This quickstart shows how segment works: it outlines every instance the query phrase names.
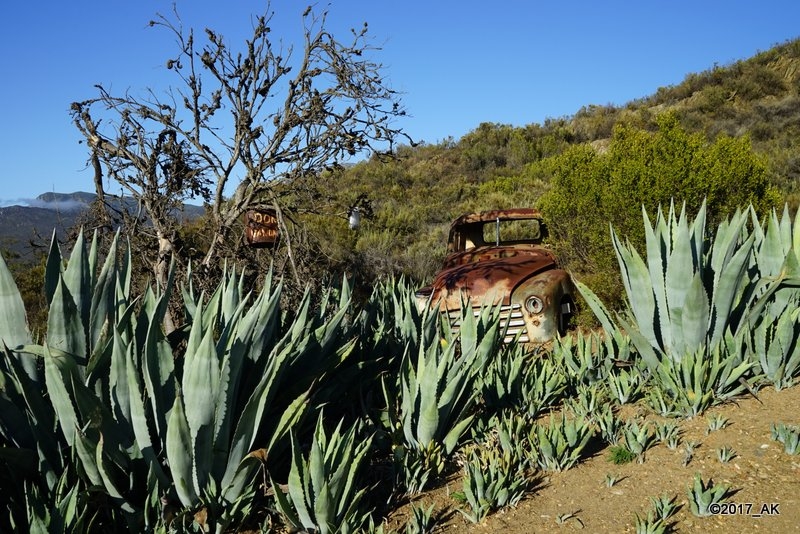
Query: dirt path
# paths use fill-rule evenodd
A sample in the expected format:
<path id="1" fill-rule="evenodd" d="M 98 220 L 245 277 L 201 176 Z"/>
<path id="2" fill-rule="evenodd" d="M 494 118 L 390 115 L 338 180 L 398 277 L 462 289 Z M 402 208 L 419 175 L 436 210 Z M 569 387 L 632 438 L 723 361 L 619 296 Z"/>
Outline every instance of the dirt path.
<path id="1" fill-rule="evenodd" d="M 514 508 L 496 513 L 477 525 L 467 523 L 456 510 L 456 504 L 448 493 L 462 489 L 460 480 L 452 479 L 447 485 L 420 497 L 416 502 L 428 505 L 434 503 L 443 524 L 434 532 L 520 534 L 581 531 L 596 533 L 615 533 L 634 532 L 634 514 L 646 515 L 651 498 L 666 494 L 675 498 L 679 510 L 670 519 L 671 532 L 779 533 L 800 532 L 800 455 L 787 455 L 782 445 L 771 438 L 771 424 L 776 423 L 800 425 L 800 385 L 778 392 L 770 387 L 759 391 L 760 402 L 751 397 L 712 409 L 700 417 L 689 420 L 676 420 L 681 430 L 681 443 L 674 451 L 659 443 L 648 451 L 644 462 L 616 465 L 610 462 L 608 448 L 600 450 L 572 469 L 559 473 L 545 473 L 536 490 Z M 696 473 L 700 473 L 703 479 L 729 485 L 734 493 L 728 501 L 742 504 L 735 515 L 700 518 L 693 515 L 688 505 L 686 493 Z M 641 407 L 625 407 L 621 417 L 626 418 L 641 416 L 649 420 L 660 420 Z M 719 415 L 728 419 L 727 427 L 708 433 L 709 418 Z M 726 464 L 717 458 L 717 450 L 725 446 L 734 448 L 736 456 Z M 684 444 L 687 440 L 698 443 L 690 462 L 684 466 Z M 403 511 L 399 511 L 387 525 L 402 533 Z M 606 482 L 609 475 L 618 481 L 611 487 Z M 777 513 L 755 517 L 763 509 Z"/>

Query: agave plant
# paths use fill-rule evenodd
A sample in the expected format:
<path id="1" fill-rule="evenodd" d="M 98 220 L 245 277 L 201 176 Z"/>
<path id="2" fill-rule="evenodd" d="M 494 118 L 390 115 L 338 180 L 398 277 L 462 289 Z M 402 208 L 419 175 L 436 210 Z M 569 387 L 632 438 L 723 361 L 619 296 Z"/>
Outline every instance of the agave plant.
<path id="1" fill-rule="evenodd" d="M 459 510 L 465 518 L 474 523 L 480 522 L 485 516 L 496 510 L 509 506 L 514 506 L 521 500 L 534 483 L 533 470 L 536 464 L 536 454 L 528 436 L 532 419 L 523 413 L 505 412 L 500 415 L 492 416 L 488 430 L 475 438 L 473 443 L 466 447 L 464 463 L 465 477 L 462 483 L 464 502 L 469 508 Z"/>
<path id="2" fill-rule="evenodd" d="M 800 343 L 798 339 L 800 331 L 800 299 L 795 298 L 783 303 L 784 309 L 779 312 L 766 313 L 754 320 L 751 335 L 747 337 L 747 344 L 751 358 L 761 371 L 761 376 L 778 390 L 791 386 L 800 372 Z M 775 308 L 780 304 L 776 303 L 766 309 Z"/>
<path id="3" fill-rule="evenodd" d="M 800 302 L 800 294 L 794 282 L 800 272 L 800 219 L 796 216 L 793 224 L 788 212 L 788 207 L 784 206 L 783 214 L 779 219 L 776 210 L 772 212 L 764 229 L 753 216 L 754 262 L 761 276 L 785 282 L 775 290 L 772 297 L 763 308 L 761 314 L 752 318 L 750 327 L 751 335 L 747 338 L 749 352 L 752 360 L 757 362 L 764 378 L 779 390 L 791 385 L 800 372 L 800 347 L 797 340 L 800 329 L 797 309 Z"/>
<path id="4" fill-rule="evenodd" d="M 651 506 L 655 517 L 664 521 L 665 521 L 671 517 L 677 512 L 676 497 L 672 496 L 665 492 L 660 497 L 650 497 Z"/>
<path id="5" fill-rule="evenodd" d="M 594 430 L 588 421 L 582 417 L 568 418 L 562 413 L 561 417 L 551 415 L 548 423 L 538 423 L 533 426 L 530 433 L 530 441 L 537 452 L 537 459 L 540 468 L 547 471 L 561 471 L 569 469 L 578 462 L 585 448 L 594 435 Z"/>
<path id="6" fill-rule="evenodd" d="M 635 420 L 627 420 L 622 429 L 622 442 L 628 451 L 630 451 L 637 459 L 639 463 L 644 462 L 644 453 L 655 444 L 656 438 L 655 434 L 646 422 L 640 425 Z"/>
<path id="7" fill-rule="evenodd" d="M 0 303 L 0 340 L 6 347 L 15 348 L 32 343 L 29 330 L 23 301 L 12 275 L 1 255 L 0 256 Z M 21 365 L 30 379 L 37 383 L 40 378 L 35 359 L 28 355 L 13 353 L 12 357 Z"/>
<path id="8" fill-rule="evenodd" d="M 344 534 L 358 531 L 366 522 L 370 512 L 360 511 L 359 504 L 367 488 L 358 486 L 359 478 L 371 447 L 372 437 L 362 440 L 358 437 L 359 425 L 355 425 L 343 432 L 341 421 L 328 437 L 324 428 L 322 415 L 320 413 L 307 458 L 302 455 L 295 433 L 292 433 L 292 459 L 286 494 L 278 488 L 275 494 L 277 507 L 292 527 L 324 534 L 338 532 Z M 274 481 L 273 487 L 279 487 Z"/>
<path id="9" fill-rule="evenodd" d="M 687 489 L 687 495 L 691 511 L 695 516 L 702 517 L 706 517 L 712 515 L 712 506 L 724 502 L 726 497 L 730 492 L 729 487 L 724 485 L 716 485 L 713 480 L 703 481 L 699 473 L 697 473 L 694 478 L 693 485 Z"/>
<path id="10" fill-rule="evenodd" d="M 608 384 L 611 395 L 613 399 L 621 404 L 624 404 L 635 400 L 640 391 L 643 384 L 642 373 L 637 370 L 630 370 L 623 367 L 608 375 Z"/>
<path id="11" fill-rule="evenodd" d="M 491 449 L 499 454 L 496 461 L 503 464 L 506 470 L 510 470 L 514 466 L 520 470 L 532 470 L 536 465 L 536 453 L 529 439 L 530 430 L 533 419 L 526 414 L 512 411 L 505 411 L 491 416 L 486 427 L 482 430 L 472 429 L 472 438 L 468 447 L 472 450 L 477 447 L 481 449 Z"/>
<path id="12" fill-rule="evenodd" d="M 754 275 L 750 267 L 760 268 L 756 260 L 764 262 L 766 257 L 779 257 L 782 265 L 797 262 L 787 258 L 781 245 L 771 246 L 774 241 L 762 240 L 758 252 L 754 252 L 756 236 L 748 232 L 746 224 L 754 209 L 739 211 L 718 226 L 713 238 L 707 239 L 705 228 L 705 203 L 694 220 L 689 221 L 684 210 L 677 216 L 672 205 L 666 217 L 660 209 L 653 225 L 643 207 L 648 261 L 643 260 L 636 250 L 621 241 L 612 228 L 612 239 L 620 266 L 630 311 L 631 323 L 622 320 L 637 349 L 652 368 L 656 368 L 662 355 L 678 360 L 686 353 L 695 351 L 705 345 L 712 346 L 722 341 L 727 331 L 735 334 L 760 312 L 778 289 L 792 284 L 785 283 L 790 273 L 783 272 L 777 277 Z M 614 331 L 608 313 L 597 308 L 598 303 L 595 297 L 589 303 L 610 331 Z"/>
<path id="13" fill-rule="evenodd" d="M 524 412 L 533 419 L 544 410 L 556 404 L 561 398 L 567 386 L 566 377 L 552 360 L 537 350 L 529 352 L 520 345 L 515 344 L 503 348 L 498 356 L 492 360 L 487 369 L 479 378 L 480 385 L 487 409 L 497 411 L 508 408 Z"/>
<path id="14" fill-rule="evenodd" d="M 15 410 L 2 410 L 3 429 L 13 429 L 2 438 L 28 455 L 36 454 L 43 480 L 32 478 L 52 511 L 57 509 L 55 486 L 65 468 L 65 453 L 80 463 L 72 482 L 79 490 L 105 493 L 110 520 L 135 530 L 163 525 L 165 508 L 177 509 L 180 522 L 202 508 L 203 528 L 221 530 L 241 518 L 253 496 L 251 483 L 267 451 L 273 454 L 308 408 L 312 384 L 349 355 L 352 345 L 342 333 L 342 320 L 348 312 L 349 290 L 343 290 L 338 310 L 328 316 L 311 313 L 308 293 L 291 320 L 281 324 L 280 287 L 267 275 L 264 290 L 253 300 L 245 290 L 243 278 L 230 271 L 208 300 L 185 289 L 188 323 L 167 339 L 161 326 L 173 286 L 147 289 L 140 300 L 130 296 L 130 260 L 127 254 L 118 254 L 116 239 L 100 270 L 95 239 L 88 254 L 80 237 L 66 265 L 54 241 L 47 265 L 45 288 L 50 305 L 47 336 L 42 345 L 30 344 L 20 332 L 3 333 L 3 339 L 14 347 L 2 368 L 3 381 L 15 384 L 6 399 L 22 399 Z M 25 317 L 14 285 L 0 272 L 9 306 L 1 306 L 12 324 L 21 325 Z M 185 355 L 176 361 L 171 344 L 185 344 Z M 38 368 L 25 364 L 35 358 L 41 362 L 43 377 L 38 376 Z M 56 440 L 49 435 L 57 427 Z"/>
<path id="15" fill-rule="evenodd" d="M 625 336 L 618 330 L 604 339 L 594 333 L 562 337 L 555 340 L 552 351 L 554 362 L 563 368 L 565 376 L 567 376 L 573 389 L 605 381 L 612 367 L 615 360 L 627 360 L 630 356 L 630 346 Z"/>
<path id="16" fill-rule="evenodd" d="M 612 445 L 616 445 L 622 437 L 622 431 L 624 424 L 622 420 L 615 414 L 613 408 L 608 404 L 603 404 L 593 415 L 593 419 L 600 433 L 601 438 L 608 444 Z"/>
<path id="17" fill-rule="evenodd" d="M 564 406 L 570 411 L 575 414 L 590 421 L 594 421 L 600 416 L 604 415 L 601 407 L 606 405 L 608 401 L 608 388 L 602 383 L 596 382 L 589 385 L 580 384 L 577 388 L 575 395 L 570 397 L 564 402 Z"/>
<path id="18" fill-rule="evenodd" d="M 404 534 L 425 534 L 432 532 L 437 523 L 437 517 L 433 514 L 434 510 L 435 504 L 432 504 L 427 508 L 421 505 L 412 505 L 410 517 L 405 526 Z"/>
<path id="19" fill-rule="evenodd" d="M 426 323 L 425 331 L 420 327 L 424 310 L 420 311 L 417 307 L 413 288 L 405 277 L 377 281 L 367 303 L 359 313 L 357 324 L 357 336 L 365 351 L 373 354 L 384 355 L 391 357 L 396 356 L 398 361 L 409 344 L 412 351 L 418 348 L 422 341 L 421 336 L 430 334 L 429 329 L 435 327 L 431 316 L 431 324 Z"/>
<path id="20" fill-rule="evenodd" d="M 509 457 L 500 449 L 495 448 L 477 447 L 470 450 L 465 465 L 466 476 L 462 483 L 465 500 L 468 508 L 459 510 L 466 519 L 473 523 L 478 523 L 489 514 L 494 511 L 505 507 L 516 505 L 524 496 L 530 484 L 530 478 L 523 464 L 513 461 L 509 461 Z"/>
<path id="21" fill-rule="evenodd" d="M 90 505 L 90 497 L 70 462 L 70 451 L 62 436 L 53 433 L 56 426 L 55 415 L 51 406 L 39 395 L 37 386 L 24 371 L 15 354 L 4 347 L 0 364 L 0 421 L 0 505 L 7 512 L 0 517 L 0 530 L 12 532 L 25 531 L 40 533 L 83 531 L 96 513 Z"/>
<path id="22" fill-rule="evenodd" d="M 654 225 L 643 208 L 647 249 L 646 262 L 631 245 L 623 244 L 612 228 L 612 238 L 627 295 L 628 315 L 617 319 L 647 366 L 668 393 L 653 400 L 662 405 L 662 413 L 673 409 L 672 403 L 677 397 L 679 413 L 697 414 L 711 404 L 734 394 L 739 386 L 751 374 L 744 340 L 752 325 L 776 299 L 788 299 L 797 289 L 797 261 L 794 249 L 785 245 L 785 241 L 774 237 L 780 231 L 770 230 L 760 239 L 761 226 L 752 233 L 747 230 L 748 216 L 755 221 L 753 208 L 738 212 L 719 225 L 714 236 L 707 239 L 705 228 L 705 203 L 691 222 L 683 209 L 678 217 L 672 205 L 666 217 L 660 209 Z M 607 332 L 617 333 L 619 329 L 604 306 L 589 289 L 578 282 L 579 289 Z M 715 366 L 703 380 L 686 378 L 708 359 L 716 359 Z M 691 388 L 688 396 L 679 392 L 686 387 Z"/>
<path id="23" fill-rule="evenodd" d="M 498 307 L 488 306 L 484 308 L 475 316 L 472 309 L 465 306 L 462 311 L 458 333 L 441 329 L 442 323 L 436 311 L 426 310 L 419 318 L 417 339 L 421 342 L 413 352 L 407 346 L 396 382 L 384 381 L 384 393 L 387 409 L 386 419 L 394 441 L 395 457 L 400 465 L 398 471 L 407 492 L 411 494 L 421 492 L 431 479 L 441 474 L 445 467 L 445 460 L 451 455 L 475 418 L 474 407 L 479 391 L 475 384 L 477 375 L 485 369 L 499 342 L 500 334 Z"/>
<path id="24" fill-rule="evenodd" d="M 651 507 L 647 512 L 647 516 L 641 516 L 637 513 L 635 517 L 634 527 L 637 534 L 655 534 L 664 533 L 670 531 L 667 521 L 676 511 L 675 498 L 665 493 L 659 497 L 650 497 Z"/>
<path id="25" fill-rule="evenodd" d="M 13 522 L 27 515 L 27 522 L 51 531 L 76 528 L 72 521 L 80 521 L 81 509 L 86 503 L 87 480 L 81 480 L 71 465 L 76 432 L 74 411 L 65 414 L 69 419 L 62 421 L 57 407 L 70 399 L 65 394 L 61 374 L 63 368 L 80 384 L 76 387 L 82 392 L 87 390 L 83 383 L 89 373 L 104 353 L 116 310 L 107 300 L 87 298 L 88 287 L 105 286 L 124 294 L 129 287 L 124 276 L 119 277 L 107 260 L 99 274 L 94 269 L 97 264 L 97 248 L 94 240 L 90 253 L 86 253 L 82 236 L 79 236 L 71 261 L 65 268 L 54 236 L 47 265 L 45 293 L 50 304 L 48 337 L 43 345 L 32 345 L 26 324 L 25 311 L 19 292 L 2 258 L 0 264 L 0 312 L 3 316 L 0 332 L 4 347 L 4 357 L 0 359 L 0 397 L 3 407 L 0 411 L 0 456 L 5 462 L 12 462 L 11 477 L 4 477 L 3 494 L 13 501 L 24 486 L 23 501 L 9 507 L 9 520 Z M 91 401 L 78 403 L 78 409 L 87 409 Z M 64 487 L 70 487 L 68 501 L 64 500 Z M 95 424 L 101 412 L 97 411 L 91 419 Z M 118 509 L 111 515 L 126 514 L 125 510 Z M 68 429 L 66 433 L 58 432 L 59 425 Z M 65 502 L 73 505 L 64 509 Z"/>
<path id="26" fill-rule="evenodd" d="M 746 391 L 749 386 L 744 379 L 755 363 L 742 359 L 741 342 L 728 336 L 725 343 L 721 343 L 709 348 L 701 348 L 694 352 L 685 354 L 681 361 L 665 360 L 656 372 L 655 389 L 661 392 L 674 411 L 684 416 L 693 417 L 702 413 L 711 406 L 734 397 Z"/>
<path id="27" fill-rule="evenodd" d="M 680 431 L 677 425 L 674 421 L 655 422 L 655 431 L 656 439 L 661 443 L 666 444 L 669 449 L 676 449 L 680 436 Z"/>
<path id="28" fill-rule="evenodd" d="M 762 276 L 774 278 L 797 276 L 799 267 L 796 260 L 800 259 L 800 222 L 796 214 L 793 222 L 788 210 L 788 205 L 785 205 L 780 219 L 774 209 L 770 214 L 765 229 L 763 224 L 758 221 L 754 210 L 750 210 L 753 228 L 754 244 L 754 262 Z M 792 298 L 795 291 L 790 287 L 789 291 L 784 292 L 783 297 Z"/>
<path id="29" fill-rule="evenodd" d="M 753 237 L 741 240 L 747 218 L 745 213 L 737 212 L 730 224 L 720 226 L 708 250 L 706 246 L 705 223 L 705 203 L 694 220 L 689 222 L 683 209 L 678 219 L 672 205 L 667 217 L 660 210 L 654 226 L 643 209 L 647 249 L 647 263 L 630 245 L 624 245 L 612 229 L 612 239 L 622 273 L 632 319 L 636 327 L 628 330 L 641 334 L 632 336 L 634 343 L 651 368 L 657 368 L 660 354 L 679 362 L 683 355 L 720 341 L 727 330 L 735 332 L 744 321 L 743 312 L 748 310 L 736 302 L 737 297 L 755 297 L 747 267 L 752 251 Z"/>

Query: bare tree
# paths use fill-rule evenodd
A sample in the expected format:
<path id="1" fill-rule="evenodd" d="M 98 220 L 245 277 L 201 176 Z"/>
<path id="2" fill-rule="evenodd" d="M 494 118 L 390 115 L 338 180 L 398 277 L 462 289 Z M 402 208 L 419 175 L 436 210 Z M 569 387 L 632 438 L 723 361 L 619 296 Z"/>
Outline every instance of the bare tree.
<path id="1" fill-rule="evenodd" d="M 174 35 L 179 52 L 166 61 L 166 67 L 176 74 L 179 83 L 160 94 L 150 87 L 142 97 L 129 92 L 115 97 L 98 85 L 99 97 L 72 104 L 72 119 L 87 141 L 92 163 L 101 162 L 108 177 L 118 183 L 137 203 L 144 215 L 158 245 L 158 256 L 151 267 L 160 283 L 165 283 L 169 256 L 175 254 L 175 209 L 186 198 L 202 198 L 206 204 L 213 236 L 201 262 L 209 267 L 224 254 L 224 244 L 232 239 L 231 230 L 248 209 L 267 206 L 275 208 L 281 225 L 292 208 L 281 204 L 284 197 L 312 183 L 316 176 L 358 154 L 391 153 L 400 138 L 412 142 L 392 121 L 405 114 L 397 94 L 384 83 L 383 66 L 368 59 L 378 48 L 371 43 L 366 23 L 352 34 L 348 44 L 336 39 L 326 28 L 327 11 L 318 14 L 309 6 L 302 15 L 304 44 L 301 51 L 273 39 L 270 26 L 274 14 L 268 4 L 264 14 L 253 19 L 253 32 L 238 52 L 212 29 L 206 29 L 201 43 L 192 30 L 184 31 L 176 11 L 172 20 L 160 15 L 149 25 L 164 28 Z M 103 179 L 95 179 L 98 196 L 104 196 Z"/>
<path id="2" fill-rule="evenodd" d="M 138 204 L 132 214 L 122 209 L 117 211 L 129 231 L 150 234 L 156 240 L 158 253 L 152 268 L 157 280 L 162 285 L 166 284 L 170 259 L 173 252 L 178 212 L 184 200 L 199 196 L 205 198 L 210 196 L 209 184 L 203 173 L 204 161 L 192 151 L 191 143 L 179 137 L 179 132 L 167 124 L 169 120 L 175 120 L 175 111 L 164 109 L 164 114 L 154 121 L 152 109 L 143 106 L 130 110 L 132 99 L 113 97 L 98 86 L 103 104 L 117 115 L 113 128 L 114 137 L 109 137 L 101 132 L 101 123 L 91 117 L 91 103 L 72 103 L 74 122 L 86 138 L 91 151 L 91 162 L 95 170 L 95 186 L 98 198 L 103 203 L 105 198 L 101 166 L 105 165 L 109 176 L 124 188 Z M 105 217 L 104 224 L 111 217 Z M 165 116 L 172 113 L 171 119 Z"/>

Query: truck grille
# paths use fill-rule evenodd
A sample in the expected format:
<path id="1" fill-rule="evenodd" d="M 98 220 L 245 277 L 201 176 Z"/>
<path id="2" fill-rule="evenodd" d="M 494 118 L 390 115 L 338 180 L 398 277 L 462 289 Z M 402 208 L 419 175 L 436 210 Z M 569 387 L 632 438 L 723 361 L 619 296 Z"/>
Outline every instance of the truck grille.
<path id="1" fill-rule="evenodd" d="M 501 329 L 508 328 L 505 331 L 504 343 L 510 343 L 516 340 L 521 343 L 526 343 L 530 341 L 520 304 L 513 304 L 511 305 L 503 305 L 500 309 L 500 325 Z M 451 310 L 446 312 L 454 332 L 457 332 L 460 326 L 460 310 Z M 473 313 L 477 318 L 481 312 L 481 307 L 473 307 Z"/>

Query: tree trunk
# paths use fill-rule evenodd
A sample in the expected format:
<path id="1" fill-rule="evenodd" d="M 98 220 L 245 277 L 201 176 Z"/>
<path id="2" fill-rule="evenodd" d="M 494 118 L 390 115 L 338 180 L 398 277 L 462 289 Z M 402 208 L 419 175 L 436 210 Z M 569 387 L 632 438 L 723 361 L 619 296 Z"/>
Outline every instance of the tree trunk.
<path id="1" fill-rule="evenodd" d="M 210 244 L 202 263 L 203 267 L 209 267 L 215 259 L 217 255 L 217 248 L 224 244 L 228 232 L 226 227 L 222 226 L 218 226 L 215 230 Z"/>
<path id="2" fill-rule="evenodd" d="M 169 283 L 170 263 L 174 250 L 172 238 L 159 230 L 157 233 L 158 243 L 158 256 L 153 268 L 156 280 L 159 287 L 162 291 L 166 289 Z M 164 325 L 165 334 L 168 335 L 175 330 L 174 319 L 168 305 L 164 317 Z"/>

